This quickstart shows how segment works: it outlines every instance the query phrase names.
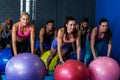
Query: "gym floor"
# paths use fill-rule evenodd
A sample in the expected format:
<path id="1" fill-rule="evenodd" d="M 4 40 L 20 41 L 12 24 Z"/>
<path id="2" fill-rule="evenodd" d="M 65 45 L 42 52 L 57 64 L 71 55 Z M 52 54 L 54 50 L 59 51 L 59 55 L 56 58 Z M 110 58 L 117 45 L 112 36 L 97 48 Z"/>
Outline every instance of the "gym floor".
<path id="1" fill-rule="evenodd" d="M 54 73 L 53 72 L 49 72 L 49 76 L 47 76 L 46 75 L 45 80 L 54 80 Z M 6 76 L 4 75 L 2 75 L 2 80 L 6 80 Z M 0 80 L 1 80 L 1 79 L 0 78 Z"/>

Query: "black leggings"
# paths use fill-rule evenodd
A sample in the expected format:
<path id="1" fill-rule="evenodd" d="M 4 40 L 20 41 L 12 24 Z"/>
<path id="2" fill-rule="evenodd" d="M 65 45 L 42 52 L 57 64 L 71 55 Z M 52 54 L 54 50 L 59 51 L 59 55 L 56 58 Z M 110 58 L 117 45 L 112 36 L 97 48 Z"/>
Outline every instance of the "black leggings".
<path id="1" fill-rule="evenodd" d="M 28 46 L 28 39 L 22 42 L 18 42 L 18 40 L 16 44 L 17 46 L 17 53 L 20 53 L 27 52 Z"/>
<path id="2" fill-rule="evenodd" d="M 7 38 L 3 38 L 1 37 L 0 41 L 0 45 L 1 49 L 3 49 L 8 45 L 6 44 L 10 44 L 11 40 L 11 37 Z"/>
<path id="3" fill-rule="evenodd" d="M 25 41 L 21 42 L 17 41 L 16 43 L 17 49 L 17 53 L 29 52 L 31 51 L 28 51 L 29 44 L 28 46 L 29 40 L 27 38 Z M 11 44 L 12 51 L 13 53 L 12 41 Z"/>

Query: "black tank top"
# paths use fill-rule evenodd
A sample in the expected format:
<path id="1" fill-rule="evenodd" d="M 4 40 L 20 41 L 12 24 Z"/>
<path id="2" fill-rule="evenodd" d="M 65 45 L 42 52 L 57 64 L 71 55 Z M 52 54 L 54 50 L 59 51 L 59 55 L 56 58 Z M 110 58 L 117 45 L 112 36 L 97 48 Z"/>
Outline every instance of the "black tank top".
<path id="1" fill-rule="evenodd" d="M 50 32 L 52 33 L 50 34 L 46 32 L 46 27 L 44 28 L 45 32 L 43 38 L 44 43 L 51 43 L 52 40 L 54 36 L 54 27 Z"/>
<path id="2" fill-rule="evenodd" d="M 85 33 L 83 34 L 81 34 L 81 47 L 84 48 L 85 48 L 86 39 L 87 31 L 88 27 L 85 31 L 84 29 Z"/>

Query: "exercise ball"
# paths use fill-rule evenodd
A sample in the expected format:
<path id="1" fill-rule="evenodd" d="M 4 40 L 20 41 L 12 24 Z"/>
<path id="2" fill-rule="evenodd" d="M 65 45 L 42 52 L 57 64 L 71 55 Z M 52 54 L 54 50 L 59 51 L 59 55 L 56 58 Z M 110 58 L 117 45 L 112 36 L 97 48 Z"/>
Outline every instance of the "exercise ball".
<path id="1" fill-rule="evenodd" d="M 70 54 L 69 59 L 72 59 L 77 60 L 77 53 L 78 52 L 74 51 Z"/>
<path id="2" fill-rule="evenodd" d="M 51 43 L 43 43 L 43 48 L 45 48 L 47 50 L 51 49 Z M 40 48 L 40 40 L 38 38 L 35 42 L 35 48 L 38 49 Z"/>
<path id="3" fill-rule="evenodd" d="M 4 48 L 4 49 L 0 51 L 0 72 L 5 72 L 5 67 L 7 63 L 12 56 L 12 52 L 11 48 Z"/>
<path id="4" fill-rule="evenodd" d="M 36 49 L 40 48 L 40 42 L 38 38 L 35 42 L 35 47 Z"/>
<path id="5" fill-rule="evenodd" d="M 97 59 L 92 61 L 89 66 L 90 72 L 90 74 L 91 80 L 119 80 L 120 73 L 119 64 L 113 59 L 109 57 L 98 57 Z"/>
<path id="6" fill-rule="evenodd" d="M 83 62 L 84 62 L 84 58 L 86 53 L 86 49 L 84 48 L 82 48 L 81 51 L 80 61 Z M 70 54 L 69 59 L 72 59 L 77 60 L 77 53 L 78 52 L 74 51 Z"/>
<path id="7" fill-rule="evenodd" d="M 58 53 L 52 60 L 49 66 L 49 71 L 54 71 L 55 66 L 56 66 L 58 58 Z M 50 50 L 49 50 L 44 53 L 43 54 L 41 57 L 41 58 L 45 64 L 46 66 L 48 56 L 50 55 Z"/>
<path id="8" fill-rule="evenodd" d="M 55 67 L 54 75 L 54 79 L 57 80 L 88 80 L 89 78 L 89 72 L 87 67 L 82 63 L 75 60 L 67 60 L 65 63 L 57 65 L 56 69 Z"/>
<path id="9" fill-rule="evenodd" d="M 16 56 L 11 58 L 8 62 L 6 66 L 5 72 L 7 80 L 44 80 L 46 73 L 45 65 L 44 64 L 42 60 L 37 56 L 33 54 L 29 53 L 24 53 L 20 54 Z"/>

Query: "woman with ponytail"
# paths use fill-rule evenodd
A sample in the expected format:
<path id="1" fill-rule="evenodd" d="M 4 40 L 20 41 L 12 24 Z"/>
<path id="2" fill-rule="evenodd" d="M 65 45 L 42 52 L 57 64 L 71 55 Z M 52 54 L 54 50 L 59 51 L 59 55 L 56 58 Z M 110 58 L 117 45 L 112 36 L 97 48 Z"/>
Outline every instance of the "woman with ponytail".
<path id="1" fill-rule="evenodd" d="M 64 63 L 64 59 L 66 54 L 68 54 L 71 48 L 73 43 L 76 42 L 77 56 L 77 61 L 81 60 L 80 59 L 81 48 L 80 41 L 81 43 L 80 36 L 80 32 L 77 30 L 75 24 L 76 26 L 76 21 L 75 20 L 72 16 L 68 16 L 65 18 L 65 22 L 63 27 L 58 30 L 57 38 L 54 39 L 51 46 L 51 52 L 47 60 L 47 64 L 46 68 L 48 69 L 48 67 L 52 59 L 56 54 L 57 53 L 58 53 L 59 59 L 59 60 L 61 64 Z"/>

